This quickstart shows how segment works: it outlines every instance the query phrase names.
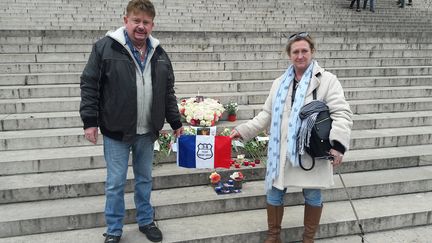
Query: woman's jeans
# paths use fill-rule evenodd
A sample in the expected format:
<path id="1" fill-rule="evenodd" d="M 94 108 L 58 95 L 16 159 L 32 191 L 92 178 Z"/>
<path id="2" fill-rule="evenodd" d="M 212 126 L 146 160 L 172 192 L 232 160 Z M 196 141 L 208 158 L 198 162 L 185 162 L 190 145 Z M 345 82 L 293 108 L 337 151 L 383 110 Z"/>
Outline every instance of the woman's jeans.
<path id="1" fill-rule="evenodd" d="M 305 203 L 311 206 L 316 207 L 321 207 L 322 205 L 322 199 L 321 190 L 319 189 L 303 189 L 303 194 L 305 201 Z M 284 204 L 284 196 L 286 192 L 286 187 L 284 190 L 280 190 L 274 187 L 272 187 L 272 189 L 267 192 L 267 203 L 274 206 L 280 206 Z"/>
<path id="2" fill-rule="evenodd" d="M 153 221 L 153 209 L 150 203 L 150 196 L 152 188 L 152 167 L 154 148 L 154 143 L 149 133 L 142 135 L 137 135 L 136 141 L 132 144 L 125 143 L 121 141 L 115 140 L 104 136 L 104 153 L 107 169 L 107 175 L 105 187 L 106 198 L 105 213 L 105 218 L 107 226 L 107 234 L 120 236 L 122 233 L 123 221 L 125 214 L 125 204 L 124 197 L 128 166 L 129 155 L 132 151 L 132 162 L 135 181 L 135 193 L 134 198 L 136 209 L 136 219 L 139 226 L 147 225 Z"/>

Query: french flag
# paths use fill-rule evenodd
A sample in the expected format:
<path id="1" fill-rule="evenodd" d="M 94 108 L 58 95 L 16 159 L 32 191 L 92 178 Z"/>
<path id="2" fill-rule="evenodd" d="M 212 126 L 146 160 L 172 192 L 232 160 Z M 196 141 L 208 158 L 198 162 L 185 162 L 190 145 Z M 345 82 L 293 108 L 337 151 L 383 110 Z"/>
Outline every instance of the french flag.
<path id="1" fill-rule="evenodd" d="M 190 168 L 229 168 L 231 159 L 231 138 L 228 136 L 189 135 L 188 135 L 183 135 L 178 138 L 177 145 L 178 145 L 177 154 L 177 165 L 181 167 Z"/>

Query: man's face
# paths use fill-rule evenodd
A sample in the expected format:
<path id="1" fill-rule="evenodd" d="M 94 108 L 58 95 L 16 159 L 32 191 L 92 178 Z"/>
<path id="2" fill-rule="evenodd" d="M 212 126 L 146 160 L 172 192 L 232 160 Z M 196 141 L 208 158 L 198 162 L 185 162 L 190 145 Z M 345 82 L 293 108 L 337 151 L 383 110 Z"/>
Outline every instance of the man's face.
<path id="1" fill-rule="evenodd" d="M 296 70 L 304 72 L 312 61 L 313 54 L 313 50 L 311 50 L 309 43 L 305 40 L 301 40 L 294 42 L 291 46 L 291 51 L 290 49 L 289 57 Z"/>
<path id="2" fill-rule="evenodd" d="M 139 11 L 133 11 L 128 15 L 124 17 L 124 21 L 125 27 L 129 37 L 134 44 L 137 45 L 143 45 L 151 33 L 154 26 L 153 18 L 146 13 L 147 12 Z"/>

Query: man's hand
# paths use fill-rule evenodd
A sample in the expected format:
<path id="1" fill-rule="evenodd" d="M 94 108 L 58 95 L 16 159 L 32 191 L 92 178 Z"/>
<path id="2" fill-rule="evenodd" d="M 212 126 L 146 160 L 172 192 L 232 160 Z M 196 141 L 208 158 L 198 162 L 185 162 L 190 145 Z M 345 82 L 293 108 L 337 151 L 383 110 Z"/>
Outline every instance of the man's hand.
<path id="1" fill-rule="evenodd" d="M 92 143 L 95 144 L 97 143 L 98 135 L 98 128 L 96 127 L 90 127 L 84 130 L 85 138 Z"/>
<path id="2" fill-rule="evenodd" d="M 184 128 L 182 127 L 181 127 L 178 129 L 173 131 L 174 136 L 177 137 L 179 137 L 182 133 L 183 135 L 183 132 Z"/>
<path id="3" fill-rule="evenodd" d="M 339 166 L 342 162 L 343 158 L 343 154 L 338 151 L 334 149 L 330 149 L 329 153 L 333 156 L 333 160 L 332 163 L 334 167 L 335 167 Z"/>

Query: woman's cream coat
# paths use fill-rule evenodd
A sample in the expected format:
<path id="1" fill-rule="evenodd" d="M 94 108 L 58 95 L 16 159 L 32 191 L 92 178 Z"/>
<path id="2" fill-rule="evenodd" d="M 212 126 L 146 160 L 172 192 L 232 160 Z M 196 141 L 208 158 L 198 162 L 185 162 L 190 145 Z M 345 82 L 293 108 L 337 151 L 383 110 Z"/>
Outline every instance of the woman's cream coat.
<path id="1" fill-rule="evenodd" d="M 331 73 L 326 71 L 316 63 L 313 70 L 312 79 L 308 88 L 305 103 L 306 104 L 313 100 L 313 90 L 317 87 L 317 99 L 325 102 L 329 108 L 333 121 L 330 136 L 331 141 L 335 140 L 339 142 L 348 150 L 351 130 L 352 126 L 352 114 L 349 105 L 345 99 L 342 87 L 336 76 Z M 278 177 L 274 181 L 273 186 L 279 189 L 283 189 L 287 187 L 294 186 L 304 188 L 325 188 L 334 184 L 333 177 L 333 168 L 329 160 L 317 160 L 314 168 L 310 171 L 305 171 L 299 167 L 292 167 L 291 162 L 286 160 L 286 156 L 287 144 L 282 142 L 280 146 L 280 169 Z M 281 82 L 281 76 L 274 81 L 269 94 L 261 112 L 251 120 L 240 125 L 236 128 L 245 142 L 255 137 L 259 132 L 269 128 L 271 118 L 273 98 Z M 286 141 L 287 137 L 289 116 L 291 108 L 292 88 L 293 83 L 292 81 L 287 97 L 283 113 L 281 133 L 281 141 Z M 305 154 L 302 158 L 303 163 L 307 167 L 313 162 L 309 155 Z"/>

